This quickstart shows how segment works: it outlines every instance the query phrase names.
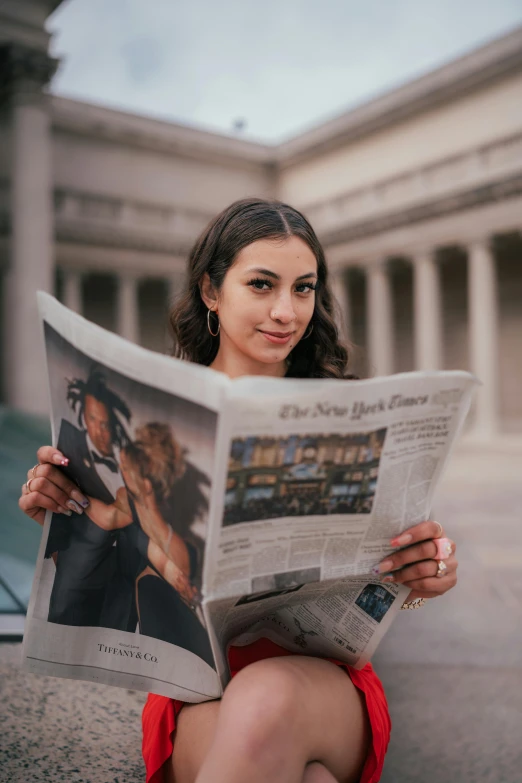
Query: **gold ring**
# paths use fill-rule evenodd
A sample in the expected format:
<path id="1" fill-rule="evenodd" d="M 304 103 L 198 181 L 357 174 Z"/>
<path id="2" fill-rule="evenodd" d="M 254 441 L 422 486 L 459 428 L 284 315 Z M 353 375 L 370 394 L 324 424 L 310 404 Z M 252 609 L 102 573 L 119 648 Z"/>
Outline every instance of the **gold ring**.
<path id="1" fill-rule="evenodd" d="M 31 470 L 32 476 L 32 478 L 37 478 L 36 471 L 37 467 L 39 467 L 41 463 L 37 463 Z"/>
<path id="2" fill-rule="evenodd" d="M 439 560 L 438 562 L 437 560 L 437 568 L 436 577 L 440 578 L 444 576 L 447 570 L 447 566 L 445 562 L 443 560 Z"/>
<path id="3" fill-rule="evenodd" d="M 27 493 L 31 492 L 30 485 L 30 484 L 34 479 L 34 477 L 31 477 L 26 483 Z"/>
<path id="4" fill-rule="evenodd" d="M 438 534 L 433 538 L 439 538 L 443 537 L 444 533 L 443 527 L 442 526 L 440 522 L 436 521 L 433 523 L 437 525 L 439 529 Z"/>

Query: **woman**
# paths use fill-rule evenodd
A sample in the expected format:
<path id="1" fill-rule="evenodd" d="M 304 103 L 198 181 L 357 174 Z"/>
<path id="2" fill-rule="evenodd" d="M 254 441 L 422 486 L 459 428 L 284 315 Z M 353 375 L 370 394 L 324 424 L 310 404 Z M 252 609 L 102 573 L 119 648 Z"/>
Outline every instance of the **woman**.
<path id="1" fill-rule="evenodd" d="M 89 496 L 85 514 L 99 527 L 108 531 L 125 529 L 134 540 L 135 548 L 143 553 L 157 573 L 181 592 L 189 602 L 195 597 L 190 584 L 190 575 L 195 569 L 198 553 L 191 553 L 184 540 L 165 519 L 161 507 L 169 497 L 175 483 L 180 480 L 184 472 L 184 464 L 180 447 L 172 436 L 170 429 L 167 424 L 151 423 L 138 428 L 135 439 L 120 450 L 120 470 L 125 484 L 117 492 L 114 503 L 108 504 Z M 145 564 L 141 563 L 136 578 L 140 576 Z"/>
<path id="2" fill-rule="evenodd" d="M 266 639 L 244 648 L 230 648 L 230 666 L 235 675 L 221 700 L 190 706 L 158 696 L 150 696 L 144 711 L 144 751 L 148 781 L 173 783 L 345 783 L 375 783 L 379 780 L 391 726 L 382 687 L 370 664 L 360 671 L 328 660 L 292 655 Z M 177 357 L 209 366 L 234 378 L 249 375 L 346 378 L 347 350 L 339 340 L 323 250 L 309 223 L 299 212 L 279 202 L 245 198 L 224 210 L 206 229 L 190 254 L 187 287 L 171 316 Z M 440 557 L 435 539 L 444 536 L 440 523 L 428 521 L 415 526 L 390 543 L 400 549 L 380 565 L 387 579 L 410 586 L 409 600 L 439 596 L 455 585 L 457 564 L 453 545 L 444 571 L 436 564 Z M 53 466 L 65 458 L 49 446 L 38 450 L 40 484 L 20 499 L 21 508 L 41 522 L 44 509 L 63 503 L 73 488 Z"/>
<path id="3" fill-rule="evenodd" d="M 145 555 L 137 560 L 132 578 L 135 589 L 140 633 L 174 644 L 189 650 L 214 667 L 213 657 L 207 634 L 197 615 L 198 595 L 194 582 L 200 582 L 201 560 L 201 547 L 181 536 L 176 528 L 185 526 L 174 508 L 166 515 L 175 487 L 183 483 L 186 467 L 181 448 L 167 424 L 154 422 L 137 429 L 135 439 L 120 450 L 120 469 L 125 485 L 118 490 L 114 504 L 106 504 L 90 496 L 85 512 L 96 525 L 107 531 L 122 529 L 127 537 L 128 550 Z M 192 483 L 190 489 L 197 490 Z"/>

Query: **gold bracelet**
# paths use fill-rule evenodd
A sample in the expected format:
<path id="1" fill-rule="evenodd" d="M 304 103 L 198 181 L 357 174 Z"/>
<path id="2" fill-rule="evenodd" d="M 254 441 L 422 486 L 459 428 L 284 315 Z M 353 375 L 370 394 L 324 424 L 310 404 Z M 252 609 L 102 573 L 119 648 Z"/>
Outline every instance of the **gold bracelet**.
<path id="1" fill-rule="evenodd" d="M 426 602 L 426 598 L 418 597 L 410 601 L 406 601 L 401 605 L 401 610 L 411 610 L 416 609 L 422 607 Z"/>

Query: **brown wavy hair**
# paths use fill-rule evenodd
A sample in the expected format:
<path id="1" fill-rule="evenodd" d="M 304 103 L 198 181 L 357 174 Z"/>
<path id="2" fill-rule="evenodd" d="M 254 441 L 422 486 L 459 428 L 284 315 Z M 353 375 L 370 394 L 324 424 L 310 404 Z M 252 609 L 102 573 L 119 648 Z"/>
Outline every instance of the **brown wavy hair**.
<path id="1" fill-rule="evenodd" d="M 174 340 L 173 355 L 179 358 L 209 366 L 216 356 L 219 348 L 219 336 L 211 337 L 207 325 L 207 308 L 200 295 L 200 284 L 206 272 L 216 292 L 220 290 L 227 272 L 242 249 L 256 241 L 264 239 L 283 239 L 295 235 L 307 243 L 316 258 L 318 279 L 315 297 L 315 306 L 311 321 L 313 329 L 309 337 L 300 341 L 289 355 L 288 377 L 345 378 L 348 361 L 348 348 L 341 340 L 334 318 L 336 305 L 328 284 L 328 270 L 323 249 L 310 223 L 299 211 L 280 201 L 257 198 L 246 198 L 233 203 L 213 219 L 196 242 L 189 256 L 186 288 L 170 314 L 170 325 Z"/>
<path id="2" fill-rule="evenodd" d="M 185 471 L 185 463 L 181 446 L 174 437 L 168 424 L 153 422 L 137 428 L 134 441 L 130 442 L 124 449 L 127 456 L 137 470 L 142 479 L 148 479 L 151 483 L 157 503 L 160 503 L 168 498 L 175 484 Z"/>

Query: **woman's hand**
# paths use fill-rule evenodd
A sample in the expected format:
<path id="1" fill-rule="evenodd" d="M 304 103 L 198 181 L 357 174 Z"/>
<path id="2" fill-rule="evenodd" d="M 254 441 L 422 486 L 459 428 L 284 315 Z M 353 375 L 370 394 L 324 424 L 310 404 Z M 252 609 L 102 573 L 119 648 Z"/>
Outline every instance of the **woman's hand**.
<path id="1" fill-rule="evenodd" d="M 151 539 L 149 539 L 147 554 L 148 559 L 161 575 L 180 595 L 189 605 L 193 603 L 197 597 L 197 590 L 191 585 L 188 573 L 184 571 L 166 555 L 164 551 Z"/>
<path id="2" fill-rule="evenodd" d="M 412 590 L 407 600 L 421 597 L 432 598 L 443 594 L 456 585 L 458 563 L 455 556 L 456 544 L 448 538 L 452 553 L 444 559 L 439 556 L 436 540 L 444 537 L 444 531 L 440 523 L 433 521 L 426 521 L 412 527 L 390 541 L 391 546 L 401 548 L 388 556 L 380 563 L 379 573 L 386 574 L 383 581 L 403 584 Z M 447 567 L 441 575 L 437 576 L 441 559 Z"/>
<path id="3" fill-rule="evenodd" d="M 195 587 L 191 585 L 188 576 L 174 566 L 174 568 L 167 570 L 169 578 L 169 582 L 173 588 L 177 591 L 183 600 L 191 606 L 197 598 L 197 591 Z"/>
<path id="4" fill-rule="evenodd" d="M 19 506 L 22 511 L 43 526 L 46 510 L 71 516 L 72 512 L 81 513 L 89 505 L 89 501 L 80 491 L 76 484 L 68 478 L 64 474 L 57 466 L 67 467 L 69 461 L 61 452 L 50 446 L 42 446 L 37 453 L 38 465 L 28 471 L 27 476 L 27 481 L 22 487 L 22 493 L 19 499 Z"/>

